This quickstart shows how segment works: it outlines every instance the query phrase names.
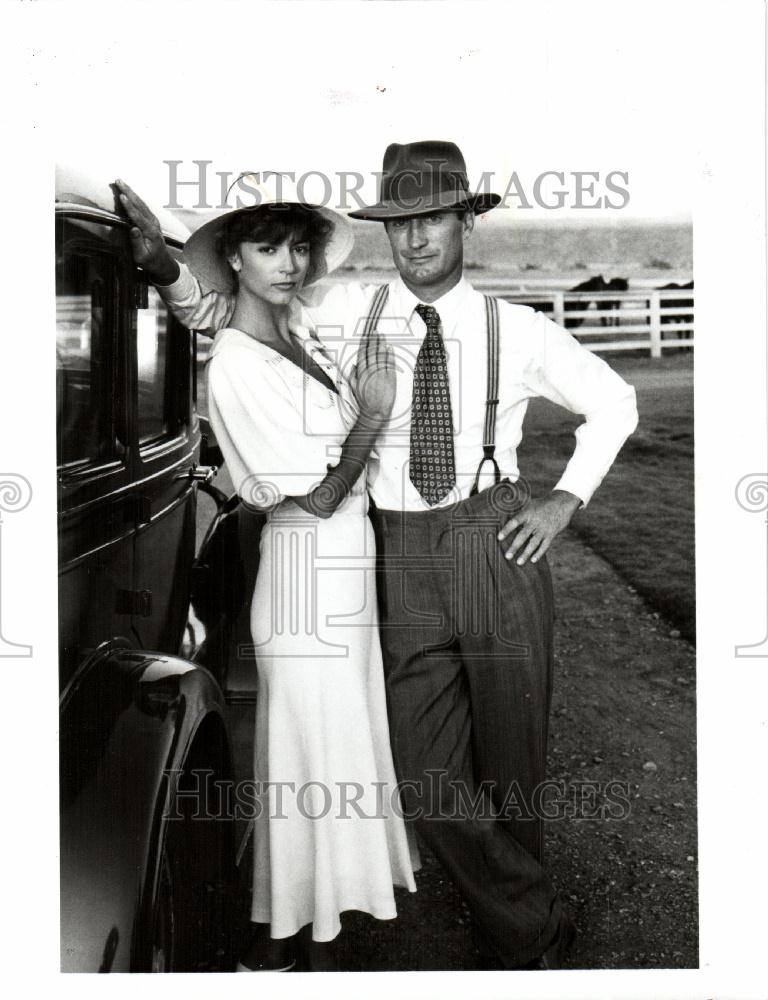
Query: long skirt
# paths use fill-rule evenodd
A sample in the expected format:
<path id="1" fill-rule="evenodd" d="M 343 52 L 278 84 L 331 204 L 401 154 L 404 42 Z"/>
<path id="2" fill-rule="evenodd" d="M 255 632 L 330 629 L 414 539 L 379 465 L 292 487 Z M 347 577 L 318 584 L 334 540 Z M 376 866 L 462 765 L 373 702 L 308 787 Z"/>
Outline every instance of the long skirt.
<path id="1" fill-rule="evenodd" d="M 419 863 L 403 823 L 390 747 L 375 589 L 375 544 L 364 492 L 350 495 L 333 516 L 324 520 L 306 513 L 288 499 L 270 514 L 261 536 L 259 568 L 252 602 L 251 623 L 258 674 L 255 751 L 255 775 L 259 791 L 254 831 L 255 840 L 252 921 L 271 924 L 271 937 L 287 937 L 311 922 L 315 941 L 330 941 L 340 931 L 340 912 L 356 909 L 385 920 L 396 917 L 393 884 L 415 891 L 413 867 Z"/>

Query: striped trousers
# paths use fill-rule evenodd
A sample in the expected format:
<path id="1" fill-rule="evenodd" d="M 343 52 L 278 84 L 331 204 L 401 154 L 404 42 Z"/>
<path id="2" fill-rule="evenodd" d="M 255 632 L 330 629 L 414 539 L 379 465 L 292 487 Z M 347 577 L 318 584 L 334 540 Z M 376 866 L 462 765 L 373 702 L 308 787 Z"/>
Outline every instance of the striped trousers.
<path id="1" fill-rule="evenodd" d="M 448 871 L 484 935 L 506 967 L 521 966 L 540 955 L 556 935 L 561 914 L 558 896 L 542 867 L 542 824 L 536 790 L 544 780 L 552 675 L 553 606 L 551 580 L 546 559 L 520 567 L 505 558 L 495 535 L 510 516 L 510 483 L 503 482 L 449 508 L 424 512 L 372 511 L 378 554 L 378 593 L 391 742 L 405 816 Z"/>

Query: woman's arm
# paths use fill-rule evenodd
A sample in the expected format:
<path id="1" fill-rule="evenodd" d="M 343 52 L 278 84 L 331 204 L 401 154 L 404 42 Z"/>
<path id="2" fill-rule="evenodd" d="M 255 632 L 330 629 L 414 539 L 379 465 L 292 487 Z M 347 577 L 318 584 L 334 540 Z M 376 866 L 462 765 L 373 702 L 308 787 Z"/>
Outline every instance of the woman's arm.
<path id="1" fill-rule="evenodd" d="M 235 303 L 231 297 L 215 290 L 203 293 L 199 283 L 186 266 L 182 266 L 172 257 L 164 240 L 158 219 L 138 195 L 124 181 L 117 179 L 115 183 L 121 204 L 131 223 L 129 233 L 134 262 L 141 267 L 158 290 L 168 307 L 184 326 L 201 332 L 211 337 L 230 320 Z"/>
<path id="2" fill-rule="evenodd" d="M 395 398 L 395 369 L 392 351 L 379 334 L 375 333 L 361 347 L 354 388 L 360 408 L 360 414 L 342 446 L 340 461 L 309 494 L 291 497 L 305 511 L 321 518 L 329 518 L 349 494 L 362 473 L 378 436 L 389 418 Z"/>
<path id="3" fill-rule="evenodd" d="M 179 276 L 179 266 L 170 253 L 164 240 L 158 219 L 145 203 L 124 181 L 117 179 L 115 185 L 119 192 L 119 200 L 132 224 L 129 234 L 135 263 L 143 269 L 154 285 L 172 285 Z"/>

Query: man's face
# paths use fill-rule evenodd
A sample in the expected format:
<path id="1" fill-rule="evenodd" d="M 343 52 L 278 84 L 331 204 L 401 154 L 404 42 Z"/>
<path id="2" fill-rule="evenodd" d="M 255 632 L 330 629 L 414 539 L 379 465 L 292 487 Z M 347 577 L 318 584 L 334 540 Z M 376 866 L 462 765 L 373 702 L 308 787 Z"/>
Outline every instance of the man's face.
<path id="1" fill-rule="evenodd" d="M 442 211 L 428 215 L 422 215 L 385 221 L 385 227 L 390 242 L 394 262 L 401 276 L 409 286 L 427 288 L 440 285 L 453 275 L 460 274 L 463 264 L 463 242 L 473 227 L 474 218 L 471 212 Z"/>

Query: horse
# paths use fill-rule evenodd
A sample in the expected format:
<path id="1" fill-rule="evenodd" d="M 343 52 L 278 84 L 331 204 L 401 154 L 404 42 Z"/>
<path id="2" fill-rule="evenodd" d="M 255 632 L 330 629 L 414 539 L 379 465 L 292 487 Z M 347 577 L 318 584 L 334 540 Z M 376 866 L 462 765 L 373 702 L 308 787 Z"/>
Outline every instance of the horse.
<path id="1" fill-rule="evenodd" d="M 624 292 L 628 290 L 628 281 L 624 278 L 614 278 L 607 282 L 601 274 L 588 279 L 568 290 L 570 292 Z M 618 326 L 620 322 L 618 314 L 621 303 L 621 299 L 606 299 L 600 298 L 595 300 L 595 304 L 600 316 L 600 322 L 602 326 Z M 581 300 L 564 302 L 564 310 L 566 314 L 573 311 L 586 311 L 593 302 Z M 570 317 L 566 315 L 564 319 L 565 328 L 574 328 L 583 324 L 585 317 Z"/>
<path id="2" fill-rule="evenodd" d="M 692 324 L 694 318 L 692 313 L 680 313 L 669 315 L 662 313 L 660 317 L 660 323 L 662 327 L 675 326 L 685 324 Z M 694 296 L 690 295 L 682 298 L 662 298 L 660 303 L 661 309 L 684 309 L 692 306 Z M 662 329 L 661 335 L 663 340 L 684 340 L 692 337 L 692 330 Z M 670 283 L 663 286 L 659 286 L 658 290 L 694 290 L 694 280 L 684 284 Z"/>

